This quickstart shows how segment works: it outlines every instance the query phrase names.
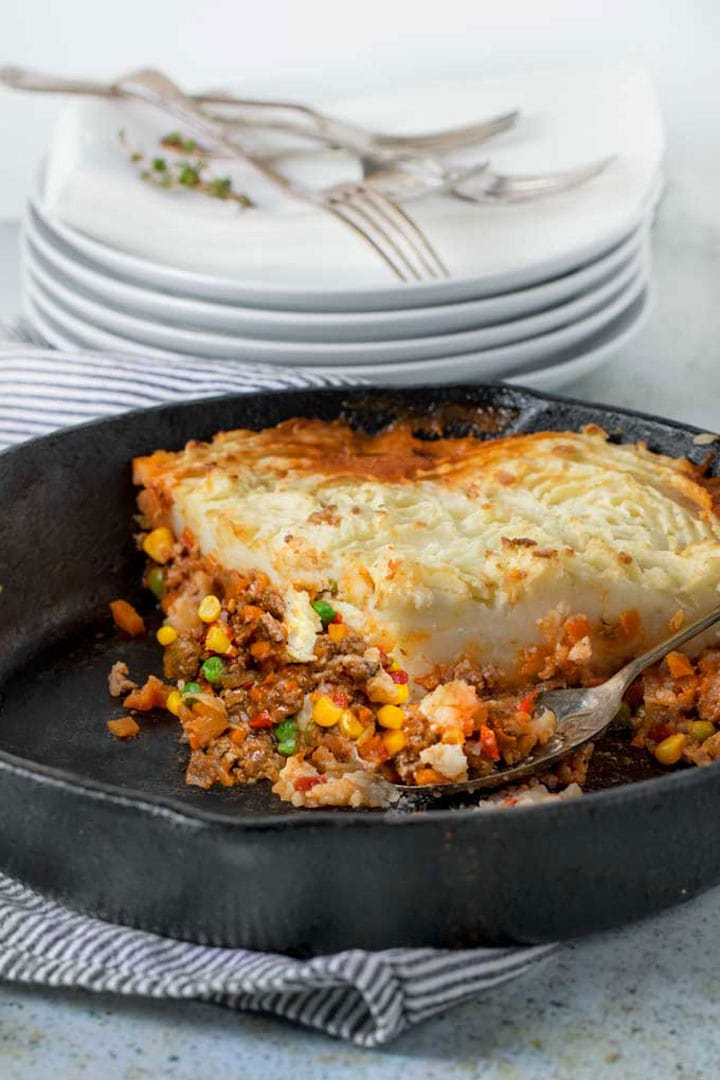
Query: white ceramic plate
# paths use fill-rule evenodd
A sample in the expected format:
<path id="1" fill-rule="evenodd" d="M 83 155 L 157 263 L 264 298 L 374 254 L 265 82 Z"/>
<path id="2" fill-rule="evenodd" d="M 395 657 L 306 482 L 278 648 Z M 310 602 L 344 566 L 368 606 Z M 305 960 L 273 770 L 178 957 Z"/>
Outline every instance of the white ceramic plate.
<path id="1" fill-rule="evenodd" d="M 591 336 L 574 348 L 547 365 L 509 378 L 504 381 L 541 390 L 555 390 L 566 386 L 612 359 L 644 326 L 652 307 L 650 289 L 645 289 L 626 311 L 601 331 Z M 77 337 L 65 327 L 58 326 L 50 313 L 45 310 L 41 301 L 26 293 L 24 299 L 25 312 L 35 329 L 46 342 L 59 349 L 75 351 L 79 348 L 101 348 L 113 352 L 128 352 L 123 343 L 107 338 L 102 345 L 91 345 L 82 337 Z M 486 380 L 476 372 L 463 366 L 460 370 L 446 372 L 438 379 L 410 379 L 406 381 L 384 378 L 382 372 L 371 381 L 377 385 L 427 385 L 455 381 L 477 382 Z M 155 350 L 143 350 L 144 356 L 156 356 Z"/>
<path id="2" fill-rule="evenodd" d="M 248 308 L 241 305 L 198 300 L 139 285 L 132 280 L 114 275 L 66 243 L 31 207 L 24 222 L 24 232 L 37 252 L 69 286 L 86 290 L 89 296 L 136 315 L 145 315 L 171 325 L 284 341 L 304 341 L 365 342 L 453 333 L 525 317 L 556 306 L 582 295 L 620 271 L 646 241 L 647 225 L 635 231 L 607 254 L 577 270 L 530 288 L 462 303 L 384 311 L 319 313 Z"/>
<path id="3" fill-rule="evenodd" d="M 633 279 L 623 292 L 601 310 L 575 324 L 530 340 L 487 350 L 408 363 L 322 367 L 305 366 L 305 370 L 360 377 L 371 381 L 392 382 L 399 384 L 448 382 L 455 378 L 501 378 L 542 366 L 559 358 L 575 358 L 578 344 L 598 333 L 626 310 L 647 286 L 647 274 L 643 272 Z M 24 295 L 63 332 L 72 335 L 76 342 L 88 348 L 120 350 L 135 354 L 174 359 L 182 354 L 149 346 L 100 328 L 80 318 L 26 274 L 24 278 Z M 244 354 L 238 352 L 236 359 L 248 360 Z"/>
<path id="4" fill-rule="evenodd" d="M 566 343 L 585 334 L 584 323 L 587 318 L 602 314 L 645 270 L 648 260 L 646 249 L 642 250 L 605 283 L 577 298 L 544 312 L 508 323 L 445 335 L 366 343 L 337 343 L 325 341 L 318 343 L 277 342 L 191 330 L 141 318 L 92 299 L 83 291 L 60 280 L 26 240 L 23 251 L 24 266 L 30 277 L 47 296 L 80 318 L 99 328 L 140 343 L 178 353 L 215 359 L 235 359 L 240 355 L 248 362 L 264 362 L 295 366 L 355 366 L 361 364 L 399 364 L 498 348 L 514 342 L 521 342 L 564 329 Z"/>

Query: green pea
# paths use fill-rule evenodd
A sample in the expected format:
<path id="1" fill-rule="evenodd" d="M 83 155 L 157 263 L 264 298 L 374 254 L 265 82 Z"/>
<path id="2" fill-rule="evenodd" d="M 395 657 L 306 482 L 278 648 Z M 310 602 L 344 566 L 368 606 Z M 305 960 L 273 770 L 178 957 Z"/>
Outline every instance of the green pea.
<path id="1" fill-rule="evenodd" d="M 192 682 L 187 682 L 183 687 L 181 692 L 183 695 L 190 694 L 198 694 L 202 692 L 199 684 Z"/>
<path id="2" fill-rule="evenodd" d="M 225 666 L 223 662 L 219 657 L 214 656 L 205 660 L 201 668 L 201 672 L 204 677 L 210 684 L 217 684 L 225 672 Z"/>
<path id="3" fill-rule="evenodd" d="M 148 572 L 146 578 L 147 587 L 153 592 L 157 599 L 161 599 L 165 592 L 165 585 L 166 573 L 164 567 L 155 564 Z"/>
<path id="4" fill-rule="evenodd" d="M 715 727 L 710 721 L 694 721 L 689 724 L 689 733 L 693 739 L 699 742 L 703 742 L 715 734 Z"/>
<path id="5" fill-rule="evenodd" d="M 283 741 L 278 744 L 277 749 L 280 754 L 284 756 L 291 756 L 295 753 L 296 747 L 296 740 L 294 739 L 288 739 Z"/>
<path id="6" fill-rule="evenodd" d="M 331 604 L 324 600 L 320 599 L 315 601 L 311 604 L 314 610 L 320 618 L 323 624 L 326 625 L 333 621 L 335 617 L 335 611 Z"/>
<path id="7" fill-rule="evenodd" d="M 293 740 L 296 738 L 297 730 L 294 720 L 289 719 L 280 723 L 275 726 L 274 732 L 279 742 L 283 742 L 287 740 Z"/>

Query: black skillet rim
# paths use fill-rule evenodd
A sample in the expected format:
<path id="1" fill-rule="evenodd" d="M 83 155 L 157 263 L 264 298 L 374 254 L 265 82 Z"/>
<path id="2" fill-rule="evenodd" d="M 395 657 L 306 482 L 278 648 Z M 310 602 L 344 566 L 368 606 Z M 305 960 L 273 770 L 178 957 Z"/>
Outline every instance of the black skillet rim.
<path id="1" fill-rule="evenodd" d="M 399 811 L 369 812 L 365 810 L 311 810 L 301 814 L 263 815 L 237 819 L 200 806 L 191 808 L 172 797 L 138 793 L 13 755 L 0 747 L 0 773 L 7 771 L 47 785 L 79 792 L 94 800 L 132 807 L 151 814 L 181 819 L 186 822 L 249 831 L 270 831 L 288 827 L 297 828 L 319 826 L 350 828 L 362 823 L 394 827 L 419 827 L 431 821 L 448 825 L 472 818 L 482 821 L 496 821 L 495 812 L 479 812 L 477 806 Z M 569 815 L 574 807 L 588 807 L 588 799 L 599 811 L 604 806 L 651 796 L 668 783 L 691 790 L 705 783 L 720 766 L 719 762 L 703 768 L 687 768 L 669 775 L 620 784 L 606 790 L 585 792 L 580 798 L 513 808 L 513 818 L 529 813 L 550 818 L 558 814 Z M 51 445 L 71 432 L 113 424 L 178 407 L 283 394 L 307 392 L 307 387 L 263 391 L 256 394 L 225 394 L 165 402 L 83 422 L 8 447 L 0 452 L 0 461 L 22 453 L 26 447 L 45 443 Z M 437 387 L 444 397 L 448 392 L 487 388 L 519 392 L 538 401 L 597 410 L 602 415 L 622 416 L 664 425 L 688 435 L 706 434 L 700 427 L 633 409 L 544 393 L 515 384 L 484 382 Z M 314 391 L 323 396 L 327 393 L 391 393 L 414 388 L 355 384 L 347 387 L 315 387 Z"/>

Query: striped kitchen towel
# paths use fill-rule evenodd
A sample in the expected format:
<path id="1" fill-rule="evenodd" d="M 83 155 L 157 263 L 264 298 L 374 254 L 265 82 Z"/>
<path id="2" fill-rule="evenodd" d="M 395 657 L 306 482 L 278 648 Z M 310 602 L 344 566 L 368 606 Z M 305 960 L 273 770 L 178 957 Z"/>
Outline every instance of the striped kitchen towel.
<path id="1" fill-rule="evenodd" d="M 408 1027 L 524 973 L 555 947 L 481 948 L 463 951 L 399 948 L 375 952 L 353 950 L 303 961 L 277 955 L 196 945 L 110 924 L 75 912 L 0 874 L 0 978 L 15 982 L 176 999 L 196 999 L 237 1009 L 270 1012 L 369 1048 L 387 1042 Z M 349 380 L 317 378 L 296 370 L 190 360 L 159 364 L 128 357 L 58 352 L 24 343 L 17 341 L 0 346 L 0 447 L 68 425 L 162 401 L 238 392 L 349 384 Z"/>
<path id="2" fill-rule="evenodd" d="M 147 361 L 130 356 L 93 353 L 70 353 L 6 340 L 9 333 L 26 334 L 25 329 L 0 325 L 0 341 L 5 335 L 5 342 L 0 345 L 0 448 L 21 440 L 49 433 L 57 428 L 132 409 L 173 401 L 214 396 L 222 394 L 352 385 L 357 381 L 340 376 L 319 376 L 296 369 L 207 360 Z"/>

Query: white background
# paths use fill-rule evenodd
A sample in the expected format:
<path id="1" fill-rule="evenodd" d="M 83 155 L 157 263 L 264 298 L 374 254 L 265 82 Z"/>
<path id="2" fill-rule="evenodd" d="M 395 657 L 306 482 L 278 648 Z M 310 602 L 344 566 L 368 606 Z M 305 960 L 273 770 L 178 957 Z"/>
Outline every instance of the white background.
<path id="1" fill-rule="evenodd" d="M 429 3 L 418 0 L 252 0 L 53 0 L 0 0 L 0 38 L 3 61 L 63 73 L 107 77 L 143 65 L 162 66 L 189 88 L 234 83 L 257 89 L 293 91 L 320 97 L 455 73 L 494 72 L 603 58 L 640 58 L 649 65 L 658 86 L 669 132 L 669 176 L 682 175 L 683 182 L 717 192 L 715 204 L 720 216 L 720 0 L 445 0 Z M 0 218 L 19 216 L 35 165 L 43 152 L 60 100 L 0 91 L 0 124 L 5 152 L 0 177 Z"/>

